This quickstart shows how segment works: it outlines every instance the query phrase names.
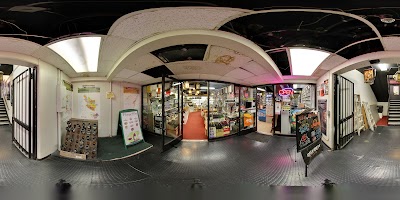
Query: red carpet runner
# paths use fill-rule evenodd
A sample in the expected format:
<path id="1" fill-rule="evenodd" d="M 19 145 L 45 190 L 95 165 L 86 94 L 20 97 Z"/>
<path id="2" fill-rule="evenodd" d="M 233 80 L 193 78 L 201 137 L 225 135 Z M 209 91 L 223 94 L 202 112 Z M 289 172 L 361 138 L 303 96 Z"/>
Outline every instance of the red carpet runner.
<path id="1" fill-rule="evenodd" d="M 387 116 L 383 116 L 377 123 L 377 126 L 388 126 L 388 117 Z"/>
<path id="2" fill-rule="evenodd" d="M 197 112 L 191 112 L 189 115 L 189 116 L 188 120 L 186 124 L 184 124 L 183 131 L 184 131 L 183 135 L 183 139 L 194 140 L 200 140 L 207 139 L 207 137 L 205 134 L 204 120 L 201 116 L 201 112 L 199 111 Z"/>

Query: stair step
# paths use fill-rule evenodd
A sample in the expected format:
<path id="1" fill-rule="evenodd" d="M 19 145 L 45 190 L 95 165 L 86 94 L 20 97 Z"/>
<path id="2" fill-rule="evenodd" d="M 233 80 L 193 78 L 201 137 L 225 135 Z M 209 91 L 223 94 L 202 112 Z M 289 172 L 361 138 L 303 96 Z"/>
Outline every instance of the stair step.
<path id="1" fill-rule="evenodd" d="M 388 125 L 395 126 L 400 126 L 400 122 L 388 122 Z"/>
<path id="2" fill-rule="evenodd" d="M 400 113 L 396 114 L 389 114 L 388 118 L 389 117 L 390 118 L 395 117 L 400 118 Z"/>
<path id="3" fill-rule="evenodd" d="M 0 122 L 0 126 L 7 125 L 9 125 L 8 121 L 4 121 L 6 122 Z"/>
<path id="4" fill-rule="evenodd" d="M 393 118 L 388 118 L 388 121 L 399 121 L 400 123 L 400 118 L 399 117 L 395 117 Z"/>

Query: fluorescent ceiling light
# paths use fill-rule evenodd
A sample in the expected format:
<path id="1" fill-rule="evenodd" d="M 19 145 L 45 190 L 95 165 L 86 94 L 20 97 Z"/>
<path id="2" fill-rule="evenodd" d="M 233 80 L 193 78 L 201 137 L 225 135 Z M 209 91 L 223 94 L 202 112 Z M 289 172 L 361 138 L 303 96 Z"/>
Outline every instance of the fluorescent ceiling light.
<path id="1" fill-rule="evenodd" d="M 298 85 L 297 84 L 293 84 L 293 89 L 297 89 L 298 87 Z"/>
<path id="2" fill-rule="evenodd" d="M 266 91 L 266 90 L 261 88 L 257 88 L 257 90 L 262 91 Z"/>
<path id="3" fill-rule="evenodd" d="M 389 64 L 381 63 L 380 63 L 376 65 L 381 71 L 387 71 L 389 67 Z"/>
<path id="4" fill-rule="evenodd" d="M 74 38 L 59 41 L 47 46 L 54 51 L 66 60 L 72 67 L 77 73 L 88 72 L 97 72 L 100 46 L 101 42 L 101 37 L 95 36 L 97 37 L 92 37 L 84 36 L 86 37 Z"/>
<path id="5" fill-rule="evenodd" d="M 325 52 L 317 50 L 309 49 L 304 49 L 292 48 L 294 49 L 289 49 L 290 53 L 291 62 L 292 70 L 292 75 L 298 75 L 311 76 L 316 69 L 330 54 L 330 53 Z"/>

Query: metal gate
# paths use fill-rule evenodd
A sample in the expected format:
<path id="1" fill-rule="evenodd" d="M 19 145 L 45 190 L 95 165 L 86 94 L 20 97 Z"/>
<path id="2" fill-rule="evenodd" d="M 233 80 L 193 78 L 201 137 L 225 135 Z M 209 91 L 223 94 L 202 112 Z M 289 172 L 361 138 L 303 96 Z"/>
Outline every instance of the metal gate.
<path id="1" fill-rule="evenodd" d="M 335 119 L 335 141 L 336 149 L 342 149 L 351 141 L 354 136 L 355 131 L 354 128 L 354 83 L 347 79 L 339 75 L 335 75 L 335 98 L 334 96 L 335 101 L 334 105 L 335 107 L 334 113 Z"/>
<path id="2" fill-rule="evenodd" d="M 36 79 L 37 73 L 35 68 L 29 68 L 13 79 L 12 90 L 12 97 L 13 109 L 12 118 L 13 134 L 12 139 L 15 146 L 26 156 L 33 159 L 36 159 L 37 151 L 36 152 L 37 136 L 37 118 L 36 120 L 37 112 L 37 95 L 36 97 L 37 89 L 37 84 Z"/>

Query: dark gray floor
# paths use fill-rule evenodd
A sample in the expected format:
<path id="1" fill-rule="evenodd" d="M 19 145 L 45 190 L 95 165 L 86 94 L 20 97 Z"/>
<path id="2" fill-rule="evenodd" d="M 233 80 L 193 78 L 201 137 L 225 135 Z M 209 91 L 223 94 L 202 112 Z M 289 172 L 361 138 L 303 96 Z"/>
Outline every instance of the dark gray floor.
<path id="1" fill-rule="evenodd" d="M 235 136 L 223 140 L 211 142 L 183 142 L 176 148 L 162 154 L 158 139 L 150 136 L 146 141 L 156 146 L 152 149 L 141 154 L 124 160 L 107 162 L 87 162 L 70 160 L 53 156 L 41 161 L 28 160 L 15 148 L 11 144 L 11 133 L 9 127 L 0 127 L 0 186 L 16 186 L 53 185 L 60 179 L 65 179 L 75 187 L 96 188 L 124 188 L 152 183 L 167 188 L 180 187 L 189 188 L 195 179 L 205 188 L 228 188 L 235 185 L 266 186 L 274 185 L 305 186 L 320 186 L 324 179 L 329 179 L 338 184 L 386 186 L 400 186 L 400 129 L 395 127 L 378 127 L 375 132 L 367 131 L 356 137 L 344 150 L 336 151 L 325 151 L 312 162 L 309 168 L 309 178 L 304 177 L 304 165 L 300 154 L 295 155 L 295 138 L 274 136 L 262 143 L 245 136 Z"/>

